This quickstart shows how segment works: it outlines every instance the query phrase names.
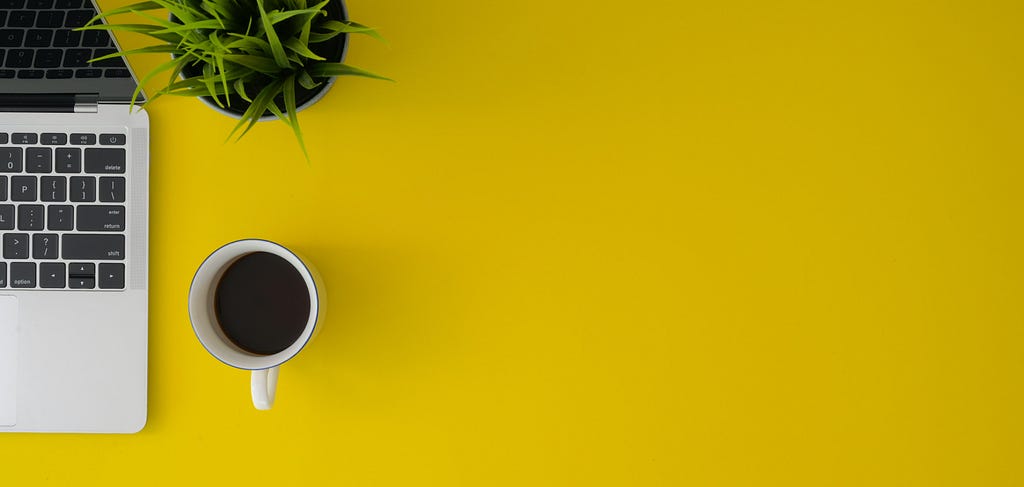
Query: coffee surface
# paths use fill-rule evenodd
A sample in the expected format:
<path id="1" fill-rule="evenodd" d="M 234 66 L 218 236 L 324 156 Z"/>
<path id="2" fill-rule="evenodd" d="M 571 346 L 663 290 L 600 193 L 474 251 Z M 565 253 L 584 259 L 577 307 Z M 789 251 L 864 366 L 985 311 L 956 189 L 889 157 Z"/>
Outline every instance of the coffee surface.
<path id="1" fill-rule="evenodd" d="M 289 262 L 271 253 L 255 252 L 239 258 L 224 273 L 217 286 L 215 293 L 215 311 L 219 326 L 229 340 L 242 349 L 255 354 L 270 355 L 283 351 L 295 342 L 301 335 L 309 318 L 310 310 L 309 292 L 301 275 Z"/>

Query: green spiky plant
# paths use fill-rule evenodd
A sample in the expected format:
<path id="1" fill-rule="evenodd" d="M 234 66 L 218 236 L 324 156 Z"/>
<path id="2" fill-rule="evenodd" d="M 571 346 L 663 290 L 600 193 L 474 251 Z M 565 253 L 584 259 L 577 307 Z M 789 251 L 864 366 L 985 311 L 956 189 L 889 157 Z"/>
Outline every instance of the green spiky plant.
<path id="1" fill-rule="evenodd" d="M 272 114 L 291 127 L 305 156 L 309 159 L 297 117 L 296 93 L 301 89 L 314 90 L 331 76 L 358 76 L 388 80 L 384 77 L 342 63 L 329 60 L 327 56 L 341 54 L 321 51 L 340 48 L 339 35 L 362 34 L 381 39 L 374 29 L 349 21 L 329 18 L 328 4 L 340 0 L 326 0 L 313 4 L 304 0 L 149 0 L 108 11 L 97 16 L 79 30 L 127 31 L 141 34 L 160 40 L 162 44 L 124 51 L 97 58 L 93 62 L 114 57 L 151 53 L 170 53 L 173 59 L 154 68 L 142 78 L 132 97 L 133 106 L 144 84 L 156 75 L 169 72 L 168 84 L 153 95 L 150 102 L 164 95 L 205 97 L 220 107 L 247 106 L 227 138 L 244 136 L 263 115 Z M 102 23 L 101 19 L 124 14 L 137 14 L 152 24 L 124 24 Z M 151 11 L 165 9 L 172 18 L 154 16 Z"/>

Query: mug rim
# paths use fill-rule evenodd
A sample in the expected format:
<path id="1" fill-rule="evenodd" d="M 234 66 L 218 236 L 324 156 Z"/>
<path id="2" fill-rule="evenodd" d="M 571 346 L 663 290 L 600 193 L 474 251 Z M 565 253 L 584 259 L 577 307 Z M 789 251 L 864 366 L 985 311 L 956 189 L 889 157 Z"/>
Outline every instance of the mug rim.
<path id="1" fill-rule="evenodd" d="M 199 266 L 190 283 L 188 295 L 188 310 L 190 324 L 197 339 L 206 351 L 223 364 L 242 370 L 264 370 L 280 366 L 295 357 L 309 342 L 315 334 L 320 318 L 320 302 L 319 291 L 312 270 L 305 261 L 294 252 L 280 244 L 269 240 L 257 238 L 247 238 L 225 243 L 209 254 Z M 194 314 L 199 311 L 194 309 L 193 300 L 197 299 L 196 282 L 202 273 L 220 273 L 244 255 L 271 249 L 273 254 L 284 259 L 299 272 L 307 286 L 307 291 L 310 295 L 310 315 L 303 329 L 302 335 L 284 350 L 270 355 L 260 355 L 245 351 L 214 329 L 219 327 L 215 317 L 204 312 L 207 326 L 221 345 L 245 358 L 250 358 L 261 363 L 250 367 L 231 360 L 212 350 L 197 326 Z M 231 255 L 225 263 L 212 270 L 203 270 L 210 260 L 226 249 L 244 243 L 256 244 L 258 248 Z M 204 305 L 209 305 L 209 296 L 215 280 L 212 276 L 210 282 L 205 288 L 203 294 Z M 273 359 L 284 355 L 283 359 Z M 294 347 L 301 341 L 301 345 Z"/>

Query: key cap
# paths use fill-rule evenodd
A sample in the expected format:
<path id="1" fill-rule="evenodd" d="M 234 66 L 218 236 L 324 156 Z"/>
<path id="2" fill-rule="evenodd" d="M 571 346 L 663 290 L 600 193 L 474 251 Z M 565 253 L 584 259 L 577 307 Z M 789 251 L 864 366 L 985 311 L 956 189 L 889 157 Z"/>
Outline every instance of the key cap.
<path id="1" fill-rule="evenodd" d="M 15 77 L 16 73 L 16 71 L 14 70 L 0 69 L 0 79 L 10 79 Z"/>
<path id="2" fill-rule="evenodd" d="M 126 145 L 126 134 L 100 134 L 99 140 L 101 145 Z"/>
<path id="3" fill-rule="evenodd" d="M 104 202 L 124 202 L 126 197 L 125 182 L 125 178 L 121 177 L 100 177 L 98 190 L 99 196 L 99 201 Z"/>
<path id="4" fill-rule="evenodd" d="M 65 177 L 59 176 L 43 176 L 40 181 L 40 199 L 45 202 L 62 202 L 66 201 L 66 185 L 67 181 Z"/>
<path id="5" fill-rule="evenodd" d="M 43 148 L 34 147 L 26 149 L 26 172 L 31 173 L 48 173 L 52 171 L 52 150 L 49 148 Z"/>
<path id="6" fill-rule="evenodd" d="M 84 31 L 82 43 L 83 47 L 107 47 L 110 43 L 110 36 L 106 31 L 94 30 Z"/>
<path id="7" fill-rule="evenodd" d="M 88 277 L 70 277 L 68 283 L 68 287 L 75 289 L 93 289 L 95 286 L 95 282 L 94 278 Z"/>
<path id="8" fill-rule="evenodd" d="M 7 133 L 0 133 L 0 144 L 6 144 L 8 143 L 8 139 L 9 137 Z"/>
<path id="9" fill-rule="evenodd" d="M 37 191 L 36 187 L 37 181 L 35 176 L 11 176 L 11 201 L 25 202 L 36 201 L 37 197 Z"/>
<path id="10" fill-rule="evenodd" d="M 15 227 L 15 205 L 4 204 L 6 205 L 0 205 L 0 230 L 13 230 Z"/>
<path id="11" fill-rule="evenodd" d="M 0 29 L 0 47 L 21 47 L 25 35 L 25 31 L 20 29 Z"/>
<path id="12" fill-rule="evenodd" d="M 11 287 L 18 288 L 32 288 L 36 287 L 36 264 L 29 262 L 16 262 L 11 264 L 11 272 L 10 279 Z"/>
<path id="13" fill-rule="evenodd" d="M 12 49 L 8 51 L 6 58 L 5 66 L 11 68 L 24 68 L 31 67 L 34 54 L 34 50 L 28 49 Z"/>
<path id="14" fill-rule="evenodd" d="M 81 0 L 57 0 L 56 3 L 55 8 L 64 10 L 81 8 L 82 4 Z"/>
<path id="15" fill-rule="evenodd" d="M 67 49 L 64 54 L 63 66 L 68 68 L 81 67 L 88 67 L 88 61 L 92 56 L 92 51 L 89 49 Z"/>
<path id="16" fill-rule="evenodd" d="M 28 10 L 22 10 L 18 11 L 13 11 L 9 13 L 8 21 L 7 25 L 11 27 L 31 27 L 34 25 L 36 12 Z"/>
<path id="17" fill-rule="evenodd" d="M 0 176 L 0 201 L 3 201 L 7 199 L 7 176 Z"/>
<path id="18" fill-rule="evenodd" d="M 126 69 L 106 69 L 104 72 L 104 78 L 126 78 L 130 77 L 130 72 Z"/>
<path id="19" fill-rule="evenodd" d="M 75 78 L 101 78 L 103 73 L 101 69 L 79 69 L 75 71 Z"/>
<path id="20" fill-rule="evenodd" d="M 53 4 L 53 0 L 27 0 L 26 8 L 38 10 L 43 9 L 48 9 L 52 8 Z"/>
<path id="21" fill-rule="evenodd" d="M 4 262 L 0 262 L 0 288 L 7 287 L 7 264 Z"/>
<path id="22" fill-rule="evenodd" d="M 61 133 L 42 133 L 41 136 L 41 145 L 65 145 L 67 142 L 67 134 Z"/>
<path id="23" fill-rule="evenodd" d="M 90 134 L 72 133 L 70 143 L 73 145 L 94 145 L 96 142 L 96 134 Z"/>
<path id="24" fill-rule="evenodd" d="M 65 287 L 65 282 L 66 276 L 64 263 L 56 263 L 48 262 L 39 264 L 39 282 L 41 288 L 54 288 L 59 289 Z"/>
<path id="25" fill-rule="evenodd" d="M 32 29 L 27 31 L 26 37 L 23 44 L 27 47 L 50 47 L 53 34 L 52 30 L 36 29 Z"/>
<path id="26" fill-rule="evenodd" d="M 34 133 L 13 133 L 11 138 L 13 144 L 29 145 L 33 145 L 38 143 L 38 135 Z"/>
<path id="27" fill-rule="evenodd" d="M 52 45 L 55 47 L 76 47 L 80 45 L 81 33 L 80 31 L 75 31 L 68 29 L 62 29 L 54 32 Z"/>
<path id="28" fill-rule="evenodd" d="M 85 172 L 90 173 L 125 173 L 125 166 L 126 154 L 125 149 L 119 148 L 88 148 L 84 150 Z"/>
<path id="29" fill-rule="evenodd" d="M 25 0 L 0 0 L 0 9 L 11 10 L 24 8 L 25 4 Z"/>
<path id="30" fill-rule="evenodd" d="M 121 234 L 64 234 L 62 240 L 61 255 L 63 259 L 74 260 L 124 260 L 125 254 L 125 236 Z"/>
<path id="31" fill-rule="evenodd" d="M 83 27 L 96 14 L 91 10 L 74 10 L 68 12 L 65 17 L 64 27 L 73 28 Z"/>
<path id="32" fill-rule="evenodd" d="M 71 79 L 74 75 L 74 70 L 66 69 L 51 69 L 46 71 L 46 79 Z"/>
<path id="33" fill-rule="evenodd" d="M 56 172 L 61 173 L 77 173 L 81 172 L 81 149 L 77 148 L 57 148 L 55 151 L 56 167 Z"/>
<path id="34" fill-rule="evenodd" d="M 70 185 L 69 189 L 70 195 L 71 202 L 92 202 L 96 201 L 95 193 L 96 187 L 96 178 L 91 176 L 75 176 L 70 178 Z"/>
<path id="35" fill-rule="evenodd" d="M 4 248 L 3 249 L 3 255 L 4 259 L 27 259 L 29 250 L 29 238 L 27 234 L 15 233 L 6 233 L 3 237 Z"/>
<path id="36" fill-rule="evenodd" d="M 58 236 L 55 234 L 35 234 L 32 236 L 33 240 L 33 248 L 32 255 L 33 259 L 56 259 L 58 255 Z"/>
<path id="37" fill-rule="evenodd" d="M 34 69 L 30 70 L 22 70 L 18 71 L 17 76 L 20 79 L 40 79 L 44 78 L 45 74 L 45 70 L 39 70 Z"/>
<path id="38" fill-rule="evenodd" d="M 70 263 L 68 269 L 68 275 L 75 277 L 94 277 L 95 273 L 95 264 L 91 263 Z"/>
<path id="39" fill-rule="evenodd" d="M 18 230 L 23 231 L 35 231 L 44 229 L 44 207 L 41 205 L 18 205 Z"/>
<path id="40" fill-rule="evenodd" d="M 121 263 L 101 263 L 99 266 L 99 289 L 123 289 L 125 286 L 124 278 L 125 270 L 125 265 Z"/>
<path id="41" fill-rule="evenodd" d="M 77 229 L 81 231 L 100 231 L 107 232 L 124 231 L 125 227 L 125 207 L 108 205 L 101 206 L 89 205 L 81 205 L 77 207 Z"/>
<path id="42" fill-rule="evenodd" d="M 21 172 L 23 168 L 23 149 L 19 147 L 0 147 L 0 172 Z"/>
<path id="43" fill-rule="evenodd" d="M 74 217 L 74 207 L 67 205 L 51 205 L 47 207 L 47 229 L 51 231 L 67 231 L 73 229 Z M 12 215 L 13 217 L 13 208 Z"/>
<path id="44" fill-rule="evenodd" d="M 45 28 L 54 28 L 61 27 L 64 22 L 64 12 L 60 11 L 42 11 L 38 13 L 36 21 L 36 27 Z"/>
<path id="45" fill-rule="evenodd" d="M 56 68 L 60 66 L 63 53 L 61 50 L 53 49 L 40 49 L 36 51 L 34 67 L 39 68 Z"/>

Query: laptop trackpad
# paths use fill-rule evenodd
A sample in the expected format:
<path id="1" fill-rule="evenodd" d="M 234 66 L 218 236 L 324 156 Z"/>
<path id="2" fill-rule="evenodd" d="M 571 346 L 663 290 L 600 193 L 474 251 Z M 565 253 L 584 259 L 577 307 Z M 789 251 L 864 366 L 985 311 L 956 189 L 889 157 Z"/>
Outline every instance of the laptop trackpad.
<path id="1" fill-rule="evenodd" d="M 17 354 L 18 299 L 12 296 L 0 296 L 0 426 L 14 426 L 16 422 Z"/>

